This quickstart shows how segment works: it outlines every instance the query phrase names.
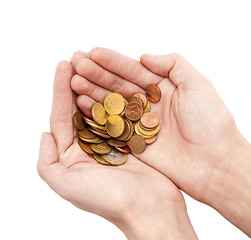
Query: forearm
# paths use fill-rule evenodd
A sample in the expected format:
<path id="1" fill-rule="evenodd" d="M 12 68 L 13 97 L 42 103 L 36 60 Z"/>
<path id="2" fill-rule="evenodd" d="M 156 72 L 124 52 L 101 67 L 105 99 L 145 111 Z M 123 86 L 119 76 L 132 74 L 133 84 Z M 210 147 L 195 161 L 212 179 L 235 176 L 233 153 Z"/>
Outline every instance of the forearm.
<path id="1" fill-rule="evenodd" d="M 219 171 L 216 175 L 212 184 L 208 200 L 207 204 L 211 206 L 215 209 L 227 219 L 250 237 L 251 237 L 251 146 L 242 136 L 238 136 L 237 144 L 232 154 L 230 154 L 229 165 L 226 171 L 223 173 Z"/>

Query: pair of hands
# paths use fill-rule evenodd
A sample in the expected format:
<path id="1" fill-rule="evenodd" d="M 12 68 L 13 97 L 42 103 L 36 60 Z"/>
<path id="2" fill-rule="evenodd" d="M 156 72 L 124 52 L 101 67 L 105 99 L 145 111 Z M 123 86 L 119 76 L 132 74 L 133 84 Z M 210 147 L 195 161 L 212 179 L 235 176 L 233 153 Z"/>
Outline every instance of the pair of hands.
<path id="1" fill-rule="evenodd" d="M 139 62 L 111 50 L 100 48 L 96 48 L 87 54 L 80 52 L 74 54 L 70 63 L 65 61 L 59 63 L 56 70 L 51 118 L 51 133 L 42 134 L 38 167 L 38 171 L 40 175 L 55 192 L 81 209 L 98 214 L 117 225 L 130 239 L 161 239 L 161 234 L 166 237 L 176 236 L 180 239 L 197 239 L 188 217 L 184 200 L 179 188 L 194 198 L 209 205 L 218 201 L 215 191 L 218 179 L 224 179 L 228 173 L 236 146 L 241 144 L 242 138 L 237 129 L 231 115 L 217 94 L 209 80 L 198 72 L 181 56 L 174 54 L 160 56 L 142 55 Z M 156 142 L 148 147 L 142 154 L 130 154 L 127 163 L 117 167 L 100 165 L 96 161 L 81 150 L 77 142 L 77 132 L 73 125 L 73 115 L 79 107 L 86 115 L 90 116 L 90 110 L 94 101 L 103 102 L 104 97 L 111 92 L 118 92 L 126 98 L 137 92 L 144 92 L 144 88 L 151 83 L 156 84 L 160 87 L 162 94 L 161 100 L 155 104 L 151 104 L 151 111 L 156 113 L 160 119 L 161 128 Z"/>

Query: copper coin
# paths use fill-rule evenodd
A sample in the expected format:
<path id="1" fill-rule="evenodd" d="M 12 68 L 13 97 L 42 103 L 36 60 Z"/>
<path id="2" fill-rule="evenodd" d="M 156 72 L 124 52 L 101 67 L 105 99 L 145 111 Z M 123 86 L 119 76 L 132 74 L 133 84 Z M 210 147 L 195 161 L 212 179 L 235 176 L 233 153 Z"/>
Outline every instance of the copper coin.
<path id="1" fill-rule="evenodd" d="M 85 142 L 90 143 L 100 143 L 104 141 L 103 139 L 98 136 L 95 137 L 91 139 L 81 137 L 80 135 L 79 138 L 80 139 Z"/>
<path id="2" fill-rule="evenodd" d="M 130 132 L 127 138 L 125 139 L 124 140 L 124 141 L 128 141 L 132 136 L 134 132 L 134 127 L 131 121 L 127 119 L 124 119 L 126 123 L 127 122 L 129 124 Z"/>
<path id="3" fill-rule="evenodd" d="M 136 121 L 140 119 L 143 114 L 143 109 L 141 105 L 139 103 L 135 102 L 132 102 L 128 103 L 128 104 L 125 109 L 125 115 L 128 119 L 132 121 Z"/>
<path id="4" fill-rule="evenodd" d="M 153 128 L 147 128 L 142 125 L 140 121 L 139 122 L 139 127 L 144 130 L 147 131 L 151 131 L 155 129 L 157 127 Z"/>
<path id="5" fill-rule="evenodd" d="M 85 121 L 88 122 L 88 121 L 96 124 L 97 123 L 85 115 L 84 115 L 82 116 Z"/>
<path id="6" fill-rule="evenodd" d="M 128 144 L 126 142 L 115 139 L 111 138 L 113 139 L 106 140 L 106 143 L 110 145 L 110 146 L 119 147 L 124 147 Z"/>
<path id="7" fill-rule="evenodd" d="M 145 139 L 147 145 L 149 145 L 153 143 L 157 140 L 157 135 L 154 136 L 150 138 Z"/>
<path id="8" fill-rule="evenodd" d="M 148 129 L 152 129 L 157 127 L 159 123 L 159 119 L 157 115 L 156 114 L 152 112 L 147 112 L 149 113 L 144 113 L 141 118 L 140 121 L 140 122 L 142 125 L 144 127 Z"/>
<path id="9" fill-rule="evenodd" d="M 128 142 L 128 146 L 129 146 L 132 152 L 137 154 L 141 153 L 145 150 L 146 146 L 146 142 L 144 138 L 142 136 L 138 135 L 134 135 Z"/>
<path id="10" fill-rule="evenodd" d="M 130 97 L 127 101 L 128 103 L 132 102 L 136 102 L 140 104 L 142 107 L 143 109 L 144 107 L 143 108 L 144 104 L 140 98 L 136 97 Z"/>
<path id="11" fill-rule="evenodd" d="M 83 138 L 91 139 L 96 137 L 96 135 L 92 133 L 86 128 L 87 129 L 81 130 L 83 131 L 78 131 L 78 135 L 82 137 Z"/>
<path id="12" fill-rule="evenodd" d="M 76 112 L 74 115 L 74 123 L 77 129 L 80 130 L 80 131 L 85 129 L 85 124 L 82 117 L 83 117 L 83 114 L 80 112 Z"/>
<path id="13" fill-rule="evenodd" d="M 125 139 L 129 136 L 130 132 L 130 127 L 129 122 L 124 120 L 125 124 L 125 128 L 124 131 L 120 137 L 116 138 L 116 139 L 120 140 L 125 141 Z"/>
<path id="14" fill-rule="evenodd" d="M 136 97 L 140 99 L 142 101 L 143 105 L 143 110 L 146 106 L 148 101 L 147 100 L 146 96 L 144 94 L 140 93 L 137 93 L 135 94 L 131 97 Z"/>
<path id="15" fill-rule="evenodd" d="M 89 154 L 94 154 L 96 153 L 91 150 L 93 149 L 91 149 L 89 144 L 85 142 L 84 142 L 79 139 L 78 142 L 79 145 L 82 150 Z"/>
<path id="16" fill-rule="evenodd" d="M 91 128 L 89 128 L 89 132 L 90 131 L 96 134 L 97 135 L 107 139 L 110 139 L 112 137 L 110 136 L 104 132 L 99 131 Z"/>
<path id="17" fill-rule="evenodd" d="M 151 84 L 147 86 L 145 90 L 147 95 L 147 98 L 150 102 L 155 103 L 159 101 L 161 97 L 161 92 L 160 88 L 157 85 Z"/>
<path id="18" fill-rule="evenodd" d="M 114 147 L 119 151 L 125 153 L 129 153 L 130 152 L 130 148 L 127 146 L 123 147 L 124 148 L 120 147 Z"/>
<path id="19" fill-rule="evenodd" d="M 100 142 L 102 143 L 94 144 L 96 143 L 90 144 L 90 147 L 95 153 L 100 154 L 107 154 L 111 151 L 112 147 L 110 146 L 105 142 Z"/>

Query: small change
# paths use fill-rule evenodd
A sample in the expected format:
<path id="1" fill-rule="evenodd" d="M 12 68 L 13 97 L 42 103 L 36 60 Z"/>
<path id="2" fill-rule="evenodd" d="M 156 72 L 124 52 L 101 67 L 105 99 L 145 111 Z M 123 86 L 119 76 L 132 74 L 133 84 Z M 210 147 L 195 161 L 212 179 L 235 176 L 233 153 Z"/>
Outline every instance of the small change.
<path id="1" fill-rule="evenodd" d="M 88 154 L 93 155 L 94 159 L 98 162 L 105 165 L 120 165 L 126 163 L 129 153 L 139 154 L 145 151 L 147 145 L 154 143 L 157 139 L 157 135 L 160 129 L 159 117 L 154 113 L 149 111 L 151 110 L 150 102 L 157 103 L 161 97 L 161 92 L 158 86 L 153 84 L 151 84 L 146 87 L 146 94 L 140 93 L 136 93 L 128 99 L 126 99 L 118 93 L 112 93 L 106 96 L 103 103 L 95 102 L 92 106 L 91 112 L 92 114 L 92 118 L 88 117 L 81 112 L 76 112 L 74 115 L 74 123 L 78 131 L 78 143 L 81 149 Z"/>

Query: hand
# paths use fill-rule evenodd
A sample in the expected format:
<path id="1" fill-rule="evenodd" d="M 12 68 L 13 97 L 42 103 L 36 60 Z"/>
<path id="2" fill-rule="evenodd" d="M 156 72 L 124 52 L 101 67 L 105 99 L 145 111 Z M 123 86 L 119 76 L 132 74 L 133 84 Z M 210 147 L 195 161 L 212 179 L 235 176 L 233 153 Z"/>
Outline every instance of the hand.
<path id="1" fill-rule="evenodd" d="M 91 157 L 81 150 L 77 142 L 76 130 L 73 125 L 73 115 L 77 109 L 75 101 L 75 96 L 70 87 L 70 81 L 73 75 L 73 69 L 69 62 L 64 61 L 58 64 L 55 76 L 52 111 L 50 120 L 51 126 L 51 133 L 43 133 L 41 140 L 40 153 L 37 168 L 40 175 L 55 192 L 81 209 L 95 213 L 107 219 L 115 224 L 126 234 L 129 239 L 166 239 L 167 236 L 171 239 L 197 239 L 188 217 L 184 200 L 182 194 L 172 182 L 161 174 L 133 156 L 129 154 L 128 161 L 124 165 L 116 167 L 112 166 L 104 166 L 98 163 Z"/>
<path id="2" fill-rule="evenodd" d="M 219 97 L 209 80 L 197 71 L 182 57 L 176 54 L 161 56 L 142 55 L 140 63 L 111 50 L 100 48 L 95 48 L 89 54 L 89 58 L 80 59 L 76 65 L 76 71 L 79 75 L 74 76 L 71 83 L 74 91 L 80 95 L 77 99 L 78 107 L 89 116 L 90 108 L 93 102 L 90 97 L 101 103 L 105 96 L 111 91 L 120 93 L 126 98 L 137 92 L 143 92 L 147 85 L 152 83 L 158 85 L 162 92 L 162 99 L 156 104 L 152 104 L 152 112 L 157 113 L 160 118 L 161 128 L 156 142 L 148 147 L 142 154 L 134 155 L 143 162 L 161 172 L 169 178 L 180 188 L 194 198 L 215 207 L 219 211 L 228 219 L 247 233 L 247 223 L 243 228 L 229 213 L 233 200 L 228 209 L 219 205 L 224 195 L 227 199 L 229 189 L 226 181 L 236 173 L 231 175 L 238 149 L 243 150 L 242 146 L 249 146 L 238 131 L 232 116 Z M 219 190 L 223 182 L 226 189 Z"/>

